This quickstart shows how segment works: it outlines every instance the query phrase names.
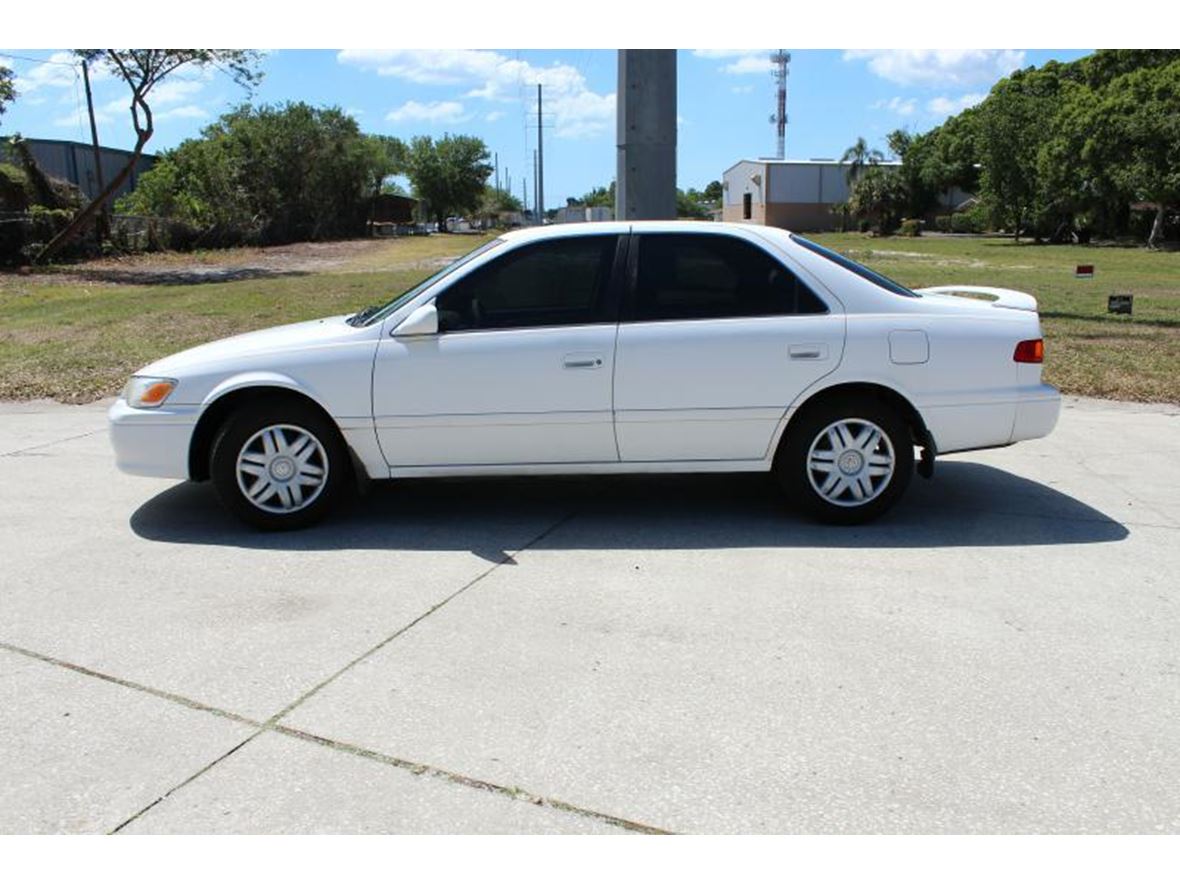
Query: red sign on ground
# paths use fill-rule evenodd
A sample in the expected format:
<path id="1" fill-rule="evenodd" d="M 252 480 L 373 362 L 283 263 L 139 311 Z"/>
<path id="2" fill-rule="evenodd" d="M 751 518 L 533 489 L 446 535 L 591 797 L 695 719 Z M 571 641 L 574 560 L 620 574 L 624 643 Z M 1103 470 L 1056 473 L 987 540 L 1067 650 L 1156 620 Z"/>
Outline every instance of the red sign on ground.
<path id="1" fill-rule="evenodd" d="M 1094 265 L 1076 265 L 1075 277 L 1080 278 L 1093 278 L 1094 274 Z"/>

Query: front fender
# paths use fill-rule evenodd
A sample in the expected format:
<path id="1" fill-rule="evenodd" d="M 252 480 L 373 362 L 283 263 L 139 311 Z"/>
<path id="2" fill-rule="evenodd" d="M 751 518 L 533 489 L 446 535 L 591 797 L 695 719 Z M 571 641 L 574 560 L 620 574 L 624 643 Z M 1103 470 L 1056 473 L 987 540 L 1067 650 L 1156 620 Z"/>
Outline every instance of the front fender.
<path id="1" fill-rule="evenodd" d="M 255 370 L 233 375 L 221 381 L 208 392 L 201 404 L 202 408 L 206 408 L 222 397 L 234 391 L 254 387 L 276 387 L 293 391 L 311 399 L 327 413 L 332 414 L 323 401 L 305 386 L 289 375 L 280 372 Z"/>

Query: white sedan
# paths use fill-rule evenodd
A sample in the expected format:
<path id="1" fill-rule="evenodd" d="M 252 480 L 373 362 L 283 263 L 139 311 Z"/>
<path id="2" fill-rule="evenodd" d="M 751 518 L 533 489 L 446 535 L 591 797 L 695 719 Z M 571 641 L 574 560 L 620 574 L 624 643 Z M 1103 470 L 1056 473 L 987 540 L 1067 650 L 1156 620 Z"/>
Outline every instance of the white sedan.
<path id="1" fill-rule="evenodd" d="M 772 474 L 790 498 L 829 522 L 857 523 L 881 514 L 899 498 L 916 470 L 929 478 L 936 454 L 1001 446 L 1049 434 L 1060 412 L 1059 392 L 1041 382 L 1043 347 L 1036 301 L 1022 292 L 959 286 L 915 292 L 798 235 L 770 227 L 692 222 L 622 222 L 556 226 L 510 233 L 484 244 L 387 304 L 340 316 L 249 333 L 190 349 L 148 365 L 131 379 L 108 415 L 118 466 L 127 473 L 211 481 L 228 509 L 255 526 L 271 529 L 301 527 L 320 519 L 362 473 L 372 479 L 458 475 L 764 471 Z"/>

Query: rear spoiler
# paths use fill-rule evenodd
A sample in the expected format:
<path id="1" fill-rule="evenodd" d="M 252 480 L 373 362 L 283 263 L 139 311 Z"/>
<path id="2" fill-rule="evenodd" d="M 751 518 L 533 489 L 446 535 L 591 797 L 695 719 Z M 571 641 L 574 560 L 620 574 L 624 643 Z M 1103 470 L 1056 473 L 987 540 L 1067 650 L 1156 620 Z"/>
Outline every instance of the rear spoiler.
<path id="1" fill-rule="evenodd" d="M 970 296 L 985 296 L 992 301 L 994 307 L 1037 312 L 1037 302 L 1034 297 L 1026 293 L 1008 289 L 966 285 L 953 285 L 926 288 L 915 290 L 918 294 L 943 295 L 948 295 L 952 296 L 962 294 Z"/>

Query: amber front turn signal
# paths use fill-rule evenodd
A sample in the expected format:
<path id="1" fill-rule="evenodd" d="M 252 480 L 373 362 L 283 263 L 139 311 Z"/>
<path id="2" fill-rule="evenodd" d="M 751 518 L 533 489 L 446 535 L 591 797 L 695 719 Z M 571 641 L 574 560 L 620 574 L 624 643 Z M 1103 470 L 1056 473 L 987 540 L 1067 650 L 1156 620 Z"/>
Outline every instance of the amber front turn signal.
<path id="1" fill-rule="evenodd" d="M 164 402 L 175 388 L 176 382 L 170 379 L 132 377 L 125 388 L 123 394 L 127 404 L 135 408 L 156 408 Z"/>

